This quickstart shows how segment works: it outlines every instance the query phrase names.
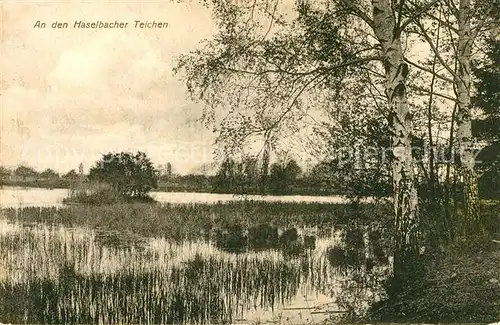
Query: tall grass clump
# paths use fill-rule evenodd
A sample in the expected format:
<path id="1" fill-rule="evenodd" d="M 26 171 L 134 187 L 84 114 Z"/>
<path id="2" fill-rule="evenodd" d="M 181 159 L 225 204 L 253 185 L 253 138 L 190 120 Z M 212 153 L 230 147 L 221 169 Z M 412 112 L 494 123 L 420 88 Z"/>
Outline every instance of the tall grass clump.
<path id="1" fill-rule="evenodd" d="M 126 196 L 114 190 L 113 188 L 103 186 L 94 188 L 89 190 L 75 191 L 68 197 L 63 199 L 63 203 L 68 204 L 95 205 L 124 204 L 127 203 L 155 203 L 154 199 L 147 195 L 134 197 Z"/>

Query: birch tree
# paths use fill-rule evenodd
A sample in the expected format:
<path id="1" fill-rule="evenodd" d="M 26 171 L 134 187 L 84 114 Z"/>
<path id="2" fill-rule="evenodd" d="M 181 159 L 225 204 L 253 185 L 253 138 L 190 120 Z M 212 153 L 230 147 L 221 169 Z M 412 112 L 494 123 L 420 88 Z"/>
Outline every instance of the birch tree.
<path id="1" fill-rule="evenodd" d="M 379 80 L 384 91 L 384 105 L 382 113 L 388 119 L 391 135 L 393 194 L 395 221 L 395 254 L 394 273 L 404 271 L 406 262 L 417 255 L 421 236 L 419 225 L 418 201 L 411 147 L 412 133 L 412 114 L 409 109 L 407 90 L 409 67 L 405 61 L 402 43 L 404 30 L 417 17 L 434 6 L 438 1 L 432 1 L 415 11 L 408 12 L 405 0 L 337 0 L 314 3 L 306 1 L 297 1 L 287 17 L 280 9 L 286 10 L 286 0 L 273 2 L 258 0 L 248 4 L 213 0 L 211 4 L 220 32 L 201 49 L 182 57 L 176 70 L 184 72 L 187 89 L 193 99 L 202 101 L 207 109 L 204 113 L 205 118 L 213 124 L 217 124 L 216 112 L 225 110 L 225 120 L 229 116 L 239 116 L 241 123 L 231 131 L 233 135 L 247 139 L 254 135 L 263 135 L 272 131 L 279 134 L 285 130 L 300 133 L 302 122 L 310 116 L 310 110 L 323 99 L 335 99 L 336 94 L 350 92 L 343 86 L 348 82 L 367 82 L 360 76 L 367 75 Z M 266 123 L 255 122 L 264 113 L 268 117 Z M 330 101 L 329 106 L 335 106 L 335 101 Z"/>
<path id="2" fill-rule="evenodd" d="M 477 150 L 472 133 L 473 110 L 471 99 L 473 91 L 471 63 L 474 56 L 480 55 L 485 36 L 489 34 L 489 30 L 498 25 L 498 0 L 441 0 L 436 10 L 426 10 L 424 14 L 415 20 L 416 28 L 415 32 L 425 40 L 443 68 L 445 75 L 438 75 L 441 79 L 450 81 L 456 100 L 456 139 L 459 155 L 459 170 L 464 187 L 464 213 L 460 214 L 461 218 L 459 222 L 461 232 L 466 235 L 475 234 L 482 231 L 482 226 L 479 212 L 480 202 L 478 192 L 478 178 L 476 170 L 475 154 Z M 441 24 L 446 32 L 448 49 L 436 46 L 432 37 L 426 25 L 429 21 Z M 408 0 L 416 8 L 422 7 L 426 4 L 412 0 Z M 437 14 L 437 10 L 444 12 L 443 16 Z"/>
<path id="3" fill-rule="evenodd" d="M 403 265 L 397 264 L 406 260 L 406 257 L 415 255 L 419 241 L 418 202 L 414 173 L 414 168 L 411 149 L 412 131 L 412 116 L 408 108 L 406 81 L 409 70 L 408 65 L 404 60 L 401 38 L 402 28 L 402 10 L 396 11 L 400 4 L 385 0 L 372 0 L 373 20 L 372 27 L 379 43 L 380 43 L 385 73 L 385 91 L 388 101 L 390 120 L 392 131 L 393 165 L 393 185 L 396 233 L 395 238 L 395 274 Z"/>

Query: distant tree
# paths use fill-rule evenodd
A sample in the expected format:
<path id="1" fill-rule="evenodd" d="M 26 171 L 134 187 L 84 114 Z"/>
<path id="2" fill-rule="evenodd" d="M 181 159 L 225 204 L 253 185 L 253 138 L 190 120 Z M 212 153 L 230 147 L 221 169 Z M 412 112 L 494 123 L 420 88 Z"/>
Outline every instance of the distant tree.
<path id="1" fill-rule="evenodd" d="M 293 185 L 296 184 L 297 179 L 302 171 L 300 167 L 295 160 L 291 159 L 286 161 L 277 162 L 271 165 L 271 169 L 269 179 L 269 188 L 272 193 L 279 194 L 285 194 L 289 193 Z"/>
<path id="2" fill-rule="evenodd" d="M 307 181 L 309 185 L 318 189 L 319 190 L 338 189 L 338 187 L 334 181 L 334 171 L 331 167 L 329 161 L 325 160 L 319 162 L 311 168 L 307 176 Z"/>
<path id="3" fill-rule="evenodd" d="M 0 167 L 0 180 L 2 180 L 2 181 L 6 179 L 11 175 L 11 171 L 5 167 L 1 166 Z"/>
<path id="4" fill-rule="evenodd" d="M 169 162 L 165 164 L 156 165 L 158 166 L 156 168 L 159 174 L 159 180 L 164 182 L 167 181 L 171 181 L 173 177 L 172 168 L 172 166 L 170 162 Z"/>
<path id="5" fill-rule="evenodd" d="M 150 160 L 145 153 L 139 151 L 135 154 L 127 152 L 104 154 L 102 158 L 90 169 L 89 176 L 89 180 L 107 184 L 119 195 L 126 198 L 138 198 L 147 197 L 148 192 L 153 189 L 157 188 L 158 173 Z"/>
<path id="6" fill-rule="evenodd" d="M 261 179 L 260 180 L 261 177 L 259 169 L 258 159 L 254 157 L 246 157 L 243 161 L 243 182 L 245 187 L 248 188 L 257 188 Z"/>
<path id="7" fill-rule="evenodd" d="M 170 162 L 168 162 L 166 166 L 166 176 L 170 178 L 172 175 L 172 166 Z"/>
<path id="8" fill-rule="evenodd" d="M 24 180 L 25 180 L 30 177 L 36 177 L 38 176 L 38 172 L 35 170 L 33 168 L 21 165 L 22 166 L 17 167 L 14 172 L 15 175 L 22 178 Z"/>
<path id="9" fill-rule="evenodd" d="M 294 159 L 290 159 L 286 165 L 285 169 L 287 178 L 290 182 L 295 182 L 302 173 L 302 169 Z"/>
<path id="10" fill-rule="evenodd" d="M 74 170 L 76 169 L 73 169 L 71 170 L 67 173 L 64 175 L 63 176 L 64 179 L 73 180 L 79 179 L 77 178 L 79 177 L 76 171 Z"/>
<path id="11" fill-rule="evenodd" d="M 227 157 L 222 162 L 213 181 L 213 187 L 216 192 L 237 192 L 239 193 L 254 192 L 258 186 L 260 178 L 259 171 L 258 160 L 253 157 L 245 157 L 240 160 L 237 160 Z"/>
<path id="12" fill-rule="evenodd" d="M 234 165 L 235 163 L 233 159 L 229 158 L 225 158 L 222 162 L 215 176 L 214 181 L 213 187 L 216 192 L 227 192 L 231 190 L 234 186 Z"/>
<path id="13" fill-rule="evenodd" d="M 40 177 L 46 179 L 55 179 L 59 178 L 59 174 L 53 170 L 51 169 L 47 169 L 40 173 Z"/>

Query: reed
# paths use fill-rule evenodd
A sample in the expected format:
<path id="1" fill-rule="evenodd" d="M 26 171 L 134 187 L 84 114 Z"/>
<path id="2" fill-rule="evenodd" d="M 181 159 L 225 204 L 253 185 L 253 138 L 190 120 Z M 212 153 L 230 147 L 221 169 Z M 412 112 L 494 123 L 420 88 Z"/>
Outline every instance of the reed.
<path id="1" fill-rule="evenodd" d="M 12 221 L 27 223 L 37 223 L 58 224 L 68 227 L 81 226 L 94 229 L 116 230 L 134 233 L 149 237 L 155 237 L 162 236 L 179 240 L 196 238 L 216 228 L 226 228 L 236 225 L 246 228 L 251 225 L 265 224 L 279 228 L 298 227 L 315 227 L 329 231 L 342 225 L 363 224 L 379 224 L 390 221 L 388 218 L 391 214 L 387 207 L 373 204 L 363 204 L 354 206 L 349 204 L 304 203 L 292 203 L 249 201 L 232 202 L 209 204 L 198 203 L 188 204 L 115 204 L 94 206 L 80 205 L 61 207 L 36 207 L 8 208 L 1 211 L 3 215 Z"/>
<path id="2" fill-rule="evenodd" d="M 368 270 L 366 262 L 372 255 L 375 236 L 370 236 L 372 222 L 383 212 L 369 205 L 354 208 L 348 205 L 271 203 L 265 202 L 233 202 L 214 204 L 128 204 L 41 208 L 3 209 L 0 221 L 0 264 L 2 268 L 0 279 L 0 314 L 4 323 L 65 323 L 70 324 L 93 323 L 229 323 L 239 318 L 270 309 L 274 310 L 308 292 L 336 297 L 339 307 L 349 311 L 350 297 L 356 297 L 356 306 L 368 306 L 367 299 L 373 299 L 382 278 L 386 276 L 387 265 L 381 262 Z M 242 250 L 236 253 L 226 249 L 219 243 L 234 240 L 235 233 L 237 238 L 245 240 Z M 348 258 L 336 260 L 335 248 Z M 354 284 L 364 280 L 363 289 Z M 352 226 L 362 231 L 347 231 Z"/>

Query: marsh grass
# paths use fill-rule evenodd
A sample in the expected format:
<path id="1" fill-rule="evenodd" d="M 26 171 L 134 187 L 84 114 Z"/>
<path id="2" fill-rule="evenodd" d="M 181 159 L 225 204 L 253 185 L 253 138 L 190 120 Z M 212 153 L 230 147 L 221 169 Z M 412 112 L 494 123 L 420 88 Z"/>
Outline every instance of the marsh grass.
<path id="1" fill-rule="evenodd" d="M 234 254 L 222 252 L 210 243 L 202 241 L 175 243 L 162 238 L 149 238 L 133 245 L 106 245 L 99 241 L 98 232 L 79 228 L 69 228 L 39 224 L 28 226 L 9 224 L 0 236 L 1 264 L 8 268 L 5 278 L 0 281 L 0 313 L 3 321 L 21 323 L 209 323 L 231 322 L 235 317 L 253 309 L 273 308 L 288 302 L 304 290 L 323 292 L 340 285 L 341 281 L 347 274 L 342 275 L 327 261 L 325 253 L 327 248 L 339 239 L 331 238 L 320 240 L 316 249 L 299 257 L 291 258 L 275 250 Z"/>
<path id="2" fill-rule="evenodd" d="M 209 204 L 200 203 L 186 204 L 146 204 L 142 203 L 128 204 L 124 203 L 94 206 L 90 205 L 80 205 L 60 207 L 36 207 L 8 208 L 1 211 L 8 220 L 24 223 L 41 223 L 62 225 L 66 227 L 81 226 L 92 229 L 114 230 L 133 233 L 148 237 L 165 237 L 175 240 L 180 240 L 198 238 L 209 233 L 215 229 L 225 229 L 236 225 L 246 229 L 254 225 L 264 224 L 274 227 L 282 228 L 299 227 L 314 227 L 327 233 L 333 229 L 348 225 L 360 225 L 381 224 L 389 222 L 390 209 L 385 206 L 370 204 L 351 205 L 347 204 L 262 202 L 258 201 L 238 201 L 232 202 Z"/>
<path id="3" fill-rule="evenodd" d="M 336 296 L 341 303 L 337 308 L 349 310 L 352 297 L 356 297 L 357 313 L 368 305 L 367 300 L 374 299 L 372 287 L 361 288 L 360 281 L 372 281 L 371 286 L 379 283 L 373 279 L 385 276 L 386 264 L 380 264 L 368 270 L 366 261 L 372 251 L 366 241 L 374 223 L 379 223 L 385 212 L 379 207 L 368 205 L 355 206 L 334 204 L 303 204 L 241 201 L 215 204 L 119 204 L 92 206 L 36 207 L 2 209 L 3 219 L 0 234 L 0 264 L 7 269 L 0 281 L 0 313 L 2 322 L 21 323 L 227 323 L 252 312 L 276 308 L 307 292 Z M 344 251 L 344 256 L 356 256 L 356 259 L 335 260 L 329 252 L 334 248 Z M 233 247 L 235 239 L 240 241 L 242 250 L 235 252 L 227 249 L 221 242 Z M 351 227 L 361 227 L 364 231 L 351 234 L 346 230 Z M 363 276 L 369 270 L 371 277 Z"/>
<path id="4" fill-rule="evenodd" d="M 125 196 L 106 186 L 103 187 L 95 184 L 95 188 L 85 189 L 80 190 L 76 189 L 72 190 L 69 196 L 63 199 L 63 204 L 72 204 L 95 205 L 101 205 L 135 203 L 157 203 L 151 196 L 147 195 L 136 196 L 136 197 Z"/>

